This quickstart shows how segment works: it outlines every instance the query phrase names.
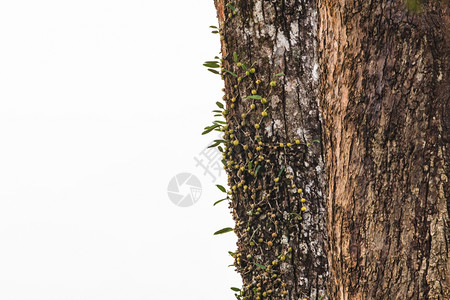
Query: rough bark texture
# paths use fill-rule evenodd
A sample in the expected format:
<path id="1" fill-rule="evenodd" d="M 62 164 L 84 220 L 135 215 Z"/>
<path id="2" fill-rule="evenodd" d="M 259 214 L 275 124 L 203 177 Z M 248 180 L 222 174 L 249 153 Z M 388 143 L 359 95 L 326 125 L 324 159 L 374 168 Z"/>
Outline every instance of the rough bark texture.
<path id="1" fill-rule="evenodd" d="M 331 271 L 331 299 L 450 299 L 449 284 L 448 234 L 449 186 L 448 182 L 449 160 L 450 21 L 448 1 L 421 1 L 420 11 L 416 13 L 406 10 L 404 1 L 318 0 L 319 20 L 320 104 L 323 112 L 329 199 L 328 205 L 329 259 Z"/>
<path id="2" fill-rule="evenodd" d="M 227 147 L 224 151 L 232 196 L 230 205 L 236 223 L 235 232 L 238 237 L 238 248 L 234 256 L 237 271 L 242 275 L 245 299 L 304 299 L 326 299 L 325 292 L 328 270 L 325 249 L 326 235 L 324 177 L 321 143 L 306 144 L 322 137 L 316 97 L 318 80 L 315 34 L 316 30 L 316 9 L 314 1 L 286 0 L 281 1 L 243 0 L 230 2 L 233 6 L 227 7 L 224 0 L 216 0 L 222 44 L 223 68 L 238 75 L 239 79 L 229 72 L 223 71 L 228 127 L 224 135 Z M 245 99 L 247 95 L 252 95 L 254 89 L 255 99 Z M 257 96 L 267 98 L 267 104 L 260 100 Z M 233 60 L 233 53 L 237 53 L 238 61 Z M 273 76 L 284 71 L 285 76 Z M 272 80 L 276 82 L 276 86 L 269 85 Z M 263 116 L 263 111 L 267 112 L 269 116 Z M 251 71 L 252 64 L 255 72 Z"/>

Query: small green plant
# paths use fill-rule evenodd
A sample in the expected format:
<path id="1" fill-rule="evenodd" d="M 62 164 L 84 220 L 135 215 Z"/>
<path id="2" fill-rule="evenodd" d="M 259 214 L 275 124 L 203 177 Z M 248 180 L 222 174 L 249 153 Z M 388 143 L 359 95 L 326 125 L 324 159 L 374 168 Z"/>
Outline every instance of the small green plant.
<path id="1" fill-rule="evenodd" d="M 214 140 L 210 147 L 216 147 L 222 154 L 223 167 L 228 175 L 228 188 L 221 185 L 215 186 L 227 196 L 214 202 L 214 206 L 227 200 L 235 221 L 235 227 L 226 227 L 215 232 L 214 236 L 234 231 L 238 237 L 238 249 L 234 252 L 228 251 L 235 261 L 232 265 L 241 274 L 254 274 L 255 283 L 240 288 L 232 287 L 236 298 L 242 300 L 269 298 L 275 296 L 282 297 L 287 295 L 287 284 L 280 268 L 282 264 L 293 261 L 292 245 L 282 241 L 283 233 L 280 229 L 280 222 L 289 222 L 290 226 L 299 226 L 308 210 L 306 197 L 302 188 L 296 187 L 296 175 L 287 161 L 281 162 L 277 158 L 293 156 L 306 152 L 308 147 L 319 140 L 308 142 L 297 139 L 275 142 L 265 133 L 271 121 L 271 100 L 281 92 L 283 72 L 279 72 L 272 75 L 259 74 L 261 69 L 256 62 L 247 62 L 236 52 L 226 59 L 217 57 L 202 64 L 211 72 L 221 76 L 227 83 L 222 100 L 216 102 L 217 108 L 213 110 L 214 118 L 212 123 L 204 128 L 203 135 L 213 131 L 222 132 L 222 138 Z M 290 210 L 287 214 L 279 210 L 277 203 L 281 198 L 290 203 Z M 236 14 L 237 9 L 231 2 L 226 5 L 228 12 L 228 21 Z M 221 29 L 211 25 L 214 34 L 220 34 L 223 41 L 223 23 Z M 237 215 L 238 204 L 245 207 L 245 215 Z M 272 257 L 263 259 L 261 253 L 271 253 Z"/>

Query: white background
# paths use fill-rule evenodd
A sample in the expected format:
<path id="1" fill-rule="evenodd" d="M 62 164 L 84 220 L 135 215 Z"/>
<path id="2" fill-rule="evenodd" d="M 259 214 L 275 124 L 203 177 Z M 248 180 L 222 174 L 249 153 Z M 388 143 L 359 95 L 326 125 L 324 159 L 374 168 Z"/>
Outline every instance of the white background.
<path id="1" fill-rule="evenodd" d="M 206 71 L 202 64 L 219 53 L 219 36 L 211 34 L 208 26 L 217 24 L 213 0 L 184 1 L 116 0 L 80 0 L 74 1 L 52 0 L 0 0 L 0 300 L 129 299 L 190 299 L 194 300 L 235 299 L 229 286 L 240 286 L 239 277 L 229 265 L 233 262 L 227 251 L 236 249 L 234 233 L 213 237 L 213 231 L 233 224 L 226 203 L 213 207 L 212 203 L 222 196 L 208 176 L 204 176 L 193 160 L 214 137 L 200 135 L 202 128 L 212 121 L 211 111 L 221 96 L 222 83 L 218 77 Z M 181 172 L 192 172 L 202 181 L 203 193 L 198 203 L 190 208 L 178 208 L 168 199 L 167 184 L 172 177 Z M 225 184 L 225 176 L 215 183 Z"/>

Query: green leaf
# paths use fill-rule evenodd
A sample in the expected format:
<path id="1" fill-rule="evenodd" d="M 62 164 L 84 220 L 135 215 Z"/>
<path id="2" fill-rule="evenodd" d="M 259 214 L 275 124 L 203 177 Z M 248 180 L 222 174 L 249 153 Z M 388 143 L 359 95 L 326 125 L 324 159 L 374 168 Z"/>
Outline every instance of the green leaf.
<path id="1" fill-rule="evenodd" d="M 215 74 L 221 74 L 216 70 L 208 68 L 208 72 L 209 71 Z"/>
<path id="2" fill-rule="evenodd" d="M 208 68 L 220 68 L 220 65 L 217 63 L 205 63 L 202 65 Z"/>
<path id="3" fill-rule="evenodd" d="M 218 150 L 221 152 L 224 152 L 222 147 L 220 146 L 218 146 Z"/>
<path id="4" fill-rule="evenodd" d="M 216 102 L 216 104 L 219 108 L 223 109 L 224 107 L 224 105 L 222 103 L 218 102 Z"/>
<path id="5" fill-rule="evenodd" d="M 262 269 L 265 270 L 267 269 L 266 266 L 256 263 L 253 262 L 253 264 Z"/>
<path id="6" fill-rule="evenodd" d="M 220 32 L 216 30 L 215 30 L 210 33 L 217 34 Z"/>
<path id="7" fill-rule="evenodd" d="M 242 67 L 246 72 L 248 70 L 245 64 L 243 63 L 242 62 Z"/>
<path id="8" fill-rule="evenodd" d="M 212 25 L 210 26 L 208 27 L 210 28 L 217 29 L 217 27 Z"/>
<path id="9" fill-rule="evenodd" d="M 256 177 L 258 173 L 259 169 L 260 171 L 261 165 L 258 165 L 255 171 L 254 177 Z"/>
<path id="10" fill-rule="evenodd" d="M 280 73 L 275 74 L 276 77 L 281 76 L 285 76 L 285 73 L 282 72 Z"/>
<path id="11" fill-rule="evenodd" d="M 221 185 L 216 185 L 219 190 L 225 193 L 226 193 L 226 191 L 225 187 L 224 187 Z"/>
<path id="12" fill-rule="evenodd" d="M 285 168 L 286 167 L 282 166 L 280 172 L 278 174 L 277 178 L 279 178 L 283 172 Z"/>
<path id="13" fill-rule="evenodd" d="M 231 287 L 231 291 L 232 290 L 236 292 L 240 292 L 242 290 L 236 287 Z"/>
<path id="14" fill-rule="evenodd" d="M 223 140 L 214 140 L 214 143 L 207 147 L 208 148 L 213 148 L 221 144 L 221 143 L 225 143 L 227 141 Z"/>
<path id="15" fill-rule="evenodd" d="M 245 97 L 245 99 L 253 99 L 258 100 L 262 99 L 262 97 L 258 95 L 253 95 Z"/>
<path id="16" fill-rule="evenodd" d="M 236 52 L 234 52 L 233 55 L 233 61 L 236 62 L 238 61 L 238 56 Z"/>
<path id="17" fill-rule="evenodd" d="M 233 257 L 234 257 L 235 253 L 231 251 L 228 251 L 229 255 Z"/>
<path id="18" fill-rule="evenodd" d="M 320 143 L 320 140 L 316 139 L 316 140 L 311 141 L 313 142 Z"/>
<path id="19" fill-rule="evenodd" d="M 248 166 L 248 170 L 251 170 L 253 165 L 253 162 L 251 161 L 249 161 Z"/>
<path id="20" fill-rule="evenodd" d="M 231 3 L 227 3 L 226 6 L 226 7 L 230 8 L 233 12 L 235 9 L 235 8 Z"/>
<path id="21" fill-rule="evenodd" d="M 233 231 L 234 229 L 230 227 L 226 227 L 226 228 L 221 229 L 215 232 L 214 235 L 217 235 L 227 233 Z"/>
<path id="22" fill-rule="evenodd" d="M 220 126 L 221 125 L 215 124 L 214 125 L 207 127 L 203 128 L 205 129 L 203 133 L 201 134 L 203 135 L 208 133 L 212 131 L 216 128 Z"/>
<path id="23" fill-rule="evenodd" d="M 228 70 L 223 70 L 226 72 L 230 74 L 235 77 L 238 77 L 236 73 L 235 75 L 235 73 Z"/>
<path id="24" fill-rule="evenodd" d="M 225 125 L 227 123 L 224 121 L 216 120 L 212 123 L 217 124 L 221 124 Z"/>
<path id="25" fill-rule="evenodd" d="M 213 205 L 214 206 L 226 200 L 228 200 L 228 198 L 225 198 L 221 199 L 215 202 Z"/>

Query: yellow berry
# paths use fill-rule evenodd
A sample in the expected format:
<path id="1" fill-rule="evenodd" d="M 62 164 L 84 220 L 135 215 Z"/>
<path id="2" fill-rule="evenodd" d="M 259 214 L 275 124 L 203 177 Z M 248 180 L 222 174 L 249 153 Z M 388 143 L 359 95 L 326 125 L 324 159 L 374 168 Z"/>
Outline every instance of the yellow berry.
<path id="1" fill-rule="evenodd" d="M 281 146 L 279 147 L 284 147 L 284 144 L 282 143 L 278 144 Z"/>
<path id="2" fill-rule="evenodd" d="M 255 73 L 256 72 L 255 68 L 251 68 L 250 71 L 251 73 Z"/>
<path id="3" fill-rule="evenodd" d="M 239 77 L 237 78 L 238 82 L 241 82 L 243 80 L 241 79 L 243 78 Z"/>
<path id="4" fill-rule="evenodd" d="M 257 130 L 258 128 L 259 130 L 260 126 L 259 124 L 255 124 L 254 126 Z"/>
<path id="5" fill-rule="evenodd" d="M 306 207 L 302 206 L 304 207 L 301 207 L 301 211 L 304 212 L 306 211 Z"/>
<path id="6" fill-rule="evenodd" d="M 258 86 L 261 82 L 261 80 L 256 80 L 256 84 L 258 84 Z"/>
<path id="7" fill-rule="evenodd" d="M 301 198 L 300 202 L 303 203 L 307 202 L 306 201 L 306 199 L 305 198 Z"/>
<path id="8" fill-rule="evenodd" d="M 280 260 L 283 261 L 285 261 L 285 257 L 283 254 L 281 257 L 280 255 Z"/>
<path id="9" fill-rule="evenodd" d="M 237 66 L 240 67 L 242 66 L 242 63 L 241 62 L 237 62 Z"/>
<path id="10" fill-rule="evenodd" d="M 240 143 L 239 142 L 238 140 L 234 140 L 233 143 L 234 146 L 236 146 Z"/>
<path id="11" fill-rule="evenodd" d="M 251 91 L 252 95 L 254 95 L 258 92 L 255 90 L 253 90 Z"/>
<path id="12" fill-rule="evenodd" d="M 266 117 L 268 115 L 266 111 L 264 111 L 260 114 L 264 117 Z"/>
<path id="13" fill-rule="evenodd" d="M 244 145 L 243 149 L 244 147 L 244 150 L 248 150 L 248 145 Z"/>
<path id="14" fill-rule="evenodd" d="M 253 110 L 253 108 L 254 110 L 256 106 L 254 105 L 256 104 L 251 104 L 250 108 Z"/>
<path id="15" fill-rule="evenodd" d="M 277 178 L 274 179 L 275 182 L 278 182 L 279 180 L 278 176 Z"/>
<path id="16" fill-rule="evenodd" d="M 276 82 L 275 81 L 271 81 L 270 84 L 270 86 L 275 87 L 276 86 Z"/>
<path id="17" fill-rule="evenodd" d="M 276 261 L 275 259 L 272 263 L 272 265 L 277 265 L 278 263 L 277 259 Z"/>
<path id="18" fill-rule="evenodd" d="M 300 141 L 298 140 L 295 141 L 296 144 L 300 144 Z"/>
<path id="19" fill-rule="evenodd" d="M 262 104 L 266 104 L 267 103 L 267 99 L 266 98 L 262 98 L 261 101 Z"/>
<path id="20" fill-rule="evenodd" d="M 302 189 L 300 187 L 297 191 L 299 194 L 302 193 Z"/>
<path id="21" fill-rule="evenodd" d="M 291 147 L 292 144 L 291 143 L 287 143 L 287 147 Z"/>
<path id="22" fill-rule="evenodd" d="M 247 71 L 245 73 L 247 76 L 251 74 L 249 73 L 251 72 Z"/>
<path id="23" fill-rule="evenodd" d="M 268 241 L 267 244 L 270 248 L 273 244 L 273 242 L 272 241 Z"/>
<path id="24" fill-rule="evenodd" d="M 230 100 L 233 102 L 237 101 L 236 100 L 236 98 L 234 97 Z"/>

